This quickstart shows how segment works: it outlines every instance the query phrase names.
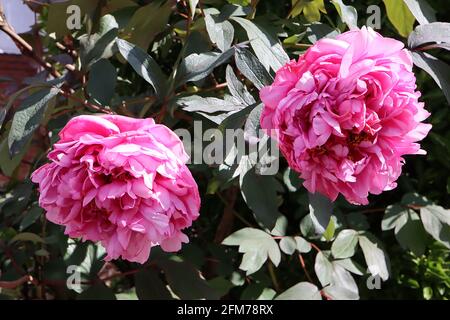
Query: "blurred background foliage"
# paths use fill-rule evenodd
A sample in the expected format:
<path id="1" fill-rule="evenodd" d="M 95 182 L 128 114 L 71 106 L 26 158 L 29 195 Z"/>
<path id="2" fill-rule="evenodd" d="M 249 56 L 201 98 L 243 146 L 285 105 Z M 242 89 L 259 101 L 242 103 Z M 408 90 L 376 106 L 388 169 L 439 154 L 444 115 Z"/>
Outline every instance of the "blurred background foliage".
<path id="1" fill-rule="evenodd" d="M 37 38 L 42 49 L 22 47 L 22 52 L 36 61 L 42 71 L 23 82 L 19 93 L 9 93 L 0 110 L 1 129 L 0 160 L 0 297 L 6 299 L 163 299 L 177 298 L 198 299 L 271 299 L 275 298 L 376 299 L 448 299 L 450 295 L 450 213 L 446 208 L 450 208 L 450 130 L 448 93 L 450 56 L 444 32 L 448 26 L 441 24 L 435 32 L 438 45 L 425 50 L 442 61 L 433 69 L 440 86 L 423 69 L 415 68 L 417 84 L 433 125 L 432 133 L 421 143 L 428 155 L 408 157 L 396 189 L 371 198 L 368 206 L 353 206 L 338 198 L 322 234 L 317 234 L 311 217 L 327 210 L 325 200 L 316 205 L 282 158 L 277 176 L 261 176 L 251 167 L 190 165 L 202 195 L 201 215 L 188 232 L 191 242 L 177 254 L 166 254 L 155 247 L 148 262 L 143 266 L 125 261 L 102 262 L 104 251 L 99 245 L 66 238 L 62 228 L 47 221 L 37 202 L 37 189 L 30 183 L 29 174 L 45 162 L 45 155 L 57 139 L 57 133 L 71 117 L 80 114 L 104 112 L 139 117 L 152 117 L 172 128 L 192 128 L 194 119 L 202 121 L 203 129 L 241 127 L 258 119 L 259 85 L 270 81 L 278 64 L 289 58 L 294 59 L 320 38 L 346 31 L 353 23 L 363 27 L 379 11 L 381 34 L 408 43 L 408 37 L 422 20 L 448 22 L 448 2 L 444 0 L 370 0 L 364 1 L 292 0 L 202 0 L 196 1 L 90 0 L 48 1 L 25 1 L 37 15 L 38 22 L 29 33 L 18 35 L 25 43 Z M 69 30 L 67 8 L 74 4 L 81 8 L 82 20 L 81 29 Z M 16 122 L 17 110 L 24 110 L 32 133 L 22 133 Z M 66 282 L 75 280 L 72 266 L 79 266 L 81 286 L 68 289 Z M 377 268 L 385 281 L 380 282 L 380 289 L 369 289 L 379 281 L 367 265 Z M 41 106 L 42 94 L 51 87 L 60 86 Z M 38 122 L 29 109 L 39 115 Z"/>

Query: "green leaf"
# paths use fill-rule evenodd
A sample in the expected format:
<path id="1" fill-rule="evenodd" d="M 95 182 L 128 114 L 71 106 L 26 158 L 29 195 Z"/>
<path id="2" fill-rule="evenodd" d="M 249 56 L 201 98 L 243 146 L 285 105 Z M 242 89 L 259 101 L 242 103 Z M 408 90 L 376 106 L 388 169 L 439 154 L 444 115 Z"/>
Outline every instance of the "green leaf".
<path id="1" fill-rule="evenodd" d="M 49 260 L 44 264 L 42 269 L 43 277 L 43 278 L 47 280 L 64 281 L 68 278 L 69 274 L 69 273 L 66 272 L 67 268 L 67 266 L 64 262 L 64 260 L 60 257 L 53 257 L 53 258 Z"/>
<path id="2" fill-rule="evenodd" d="M 294 238 L 292 237 L 284 237 L 280 240 L 279 244 L 281 251 L 288 255 L 292 255 L 296 250 L 297 248 L 297 244 Z"/>
<path id="3" fill-rule="evenodd" d="M 430 205 L 420 209 L 420 214 L 423 225 L 426 231 L 435 239 L 439 241 L 443 244 L 448 248 L 450 248 L 450 210 L 448 210 L 436 205 Z"/>
<path id="4" fill-rule="evenodd" d="M 425 206 L 433 203 L 425 197 L 420 195 L 416 193 L 407 193 L 402 197 L 401 202 L 401 204 L 405 206 L 411 206 L 409 205 L 418 206 Z"/>
<path id="5" fill-rule="evenodd" d="M 296 236 L 295 238 L 297 250 L 301 253 L 308 253 L 311 249 L 311 244 L 303 238 L 299 236 Z"/>
<path id="6" fill-rule="evenodd" d="M 217 67 L 227 62 L 234 54 L 235 49 L 232 46 L 231 48 L 222 53 L 214 52 L 210 52 L 198 54 L 196 53 L 191 54 L 184 59 L 178 70 L 176 82 L 178 86 L 183 84 L 189 81 L 198 81 L 208 76 Z"/>
<path id="7" fill-rule="evenodd" d="M 171 260 L 165 260 L 158 263 L 162 268 L 166 276 L 167 282 L 169 283 L 170 287 L 175 294 L 182 299 L 187 299 L 191 300 L 196 299 L 220 299 L 219 294 L 214 289 L 210 287 L 205 279 L 201 277 L 199 271 L 190 264 L 186 262 L 179 262 Z"/>
<path id="8" fill-rule="evenodd" d="M 36 243 L 45 243 L 44 239 L 43 239 L 38 235 L 34 233 L 27 232 L 23 232 L 16 235 L 9 241 L 9 244 L 12 244 L 18 241 L 28 241 Z"/>
<path id="9" fill-rule="evenodd" d="M 87 85 L 87 90 L 91 98 L 96 102 L 102 105 L 106 106 L 110 105 L 110 102 L 115 92 L 117 76 L 116 68 L 107 60 L 103 59 L 96 62 L 92 67 L 90 73 L 89 79 Z"/>
<path id="10" fill-rule="evenodd" d="M 279 265 L 281 258 L 281 254 L 278 245 L 271 235 L 261 230 L 252 228 L 245 228 L 235 232 L 226 238 L 221 244 L 233 246 L 239 246 L 239 252 L 244 253 L 243 259 L 239 269 L 246 271 L 247 275 L 251 274 L 259 270 L 269 257 L 275 266 Z"/>
<path id="11" fill-rule="evenodd" d="M 212 43 L 216 44 L 217 47 L 223 52 L 224 52 L 230 48 L 233 41 L 234 35 L 234 28 L 232 24 L 227 20 L 223 20 L 217 15 L 212 15 L 205 13 L 205 22 L 207 31 Z"/>
<path id="12" fill-rule="evenodd" d="M 385 211 L 385 214 L 383 218 L 381 226 L 383 231 L 390 230 L 396 228 L 396 226 L 400 224 L 402 225 L 406 222 L 408 214 L 408 209 L 403 206 L 396 204 L 387 207 Z"/>
<path id="13" fill-rule="evenodd" d="M 332 285 L 333 286 L 327 286 L 327 287 L 323 289 L 324 293 L 332 300 L 356 300 L 360 299 L 358 293 L 356 293 L 346 288 Z"/>
<path id="14" fill-rule="evenodd" d="M 423 211 L 425 213 L 428 215 L 432 215 L 438 219 L 438 220 L 447 225 L 450 225 L 450 210 L 437 205 L 429 205 L 420 209 L 421 215 Z"/>
<path id="15" fill-rule="evenodd" d="M 222 277 L 217 277 L 208 281 L 209 286 L 219 293 L 221 297 L 225 296 L 230 290 L 232 288 L 236 286 L 230 281 Z"/>
<path id="16" fill-rule="evenodd" d="M 227 129 L 241 129 L 245 122 L 250 112 L 260 104 L 255 103 L 255 104 L 249 106 L 244 108 L 239 111 L 228 116 L 218 128 L 220 130 L 225 133 L 226 128 Z"/>
<path id="17" fill-rule="evenodd" d="M 417 214 L 413 211 L 401 205 L 396 204 L 386 207 L 385 215 L 382 221 L 382 230 L 388 230 L 395 229 L 395 236 L 401 246 L 405 249 L 410 250 L 415 254 L 419 256 L 424 253 L 426 239 L 423 227 Z M 408 194 L 403 197 L 402 202 L 406 205 L 422 205 L 427 200 L 416 194 Z"/>
<path id="18" fill-rule="evenodd" d="M 9 152 L 12 157 L 20 153 L 31 138 L 33 133 L 40 125 L 44 117 L 49 101 L 58 94 L 61 84 L 57 84 L 54 86 L 41 89 L 24 99 L 17 111 L 15 113 L 13 118 L 11 128 L 8 137 L 8 142 Z"/>
<path id="19" fill-rule="evenodd" d="M 436 21 L 436 11 L 428 4 L 426 0 L 403 0 L 410 10 L 411 12 L 417 20 L 421 25 L 425 25 Z"/>
<path id="20" fill-rule="evenodd" d="M 316 236 L 316 232 L 315 227 L 310 214 L 308 214 L 301 220 L 300 225 L 300 230 L 302 235 L 308 238 L 312 238 L 312 237 Z"/>
<path id="21" fill-rule="evenodd" d="M 395 0 L 382 0 L 384 2 L 389 20 L 394 26 L 400 35 L 406 38 L 412 32 L 414 23 L 415 22 L 415 18 L 411 12 L 408 7 L 403 1 Z"/>
<path id="22" fill-rule="evenodd" d="M 229 17 L 236 16 L 246 16 L 252 13 L 252 9 L 249 5 L 251 1 L 251 0 L 230 0 L 227 2 L 231 3 L 235 3 L 233 4 L 227 4 L 222 7 L 220 11 L 220 16 L 224 19 L 228 19 Z"/>
<path id="23" fill-rule="evenodd" d="M 340 231 L 333 243 L 331 249 L 333 256 L 338 259 L 342 259 L 351 257 L 355 254 L 356 246 L 358 242 L 358 233 L 354 230 L 348 229 Z"/>
<path id="24" fill-rule="evenodd" d="M 417 26 L 411 33 L 408 38 L 408 47 L 413 50 L 423 45 L 431 43 L 445 43 L 450 44 L 450 23 L 438 22 L 433 22 L 433 23 L 422 25 Z"/>
<path id="25" fill-rule="evenodd" d="M 80 244 L 76 245 L 75 249 L 71 255 L 66 260 L 69 265 L 72 262 L 76 263 L 82 259 L 82 262 L 78 264 L 85 273 L 90 275 L 90 277 L 97 277 L 98 273 L 104 264 L 104 261 L 101 260 L 106 256 L 106 251 L 100 244 L 97 243 L 93 244 L 88 244 L 86 254 L 84 254 L 83 250 L 79 250 L 80 247 L 84 247 Z"/>
<path id="26" fill-rule="evenodd" d="M 127 60 L 136 72 L 154 88 L 156 94 L 161 98 L 166 94 L 167 86 L 167 79 L 163 72 L 153 58 L 140 48 L 132 44 L 125 40 L 121 39 L 117 39 L 116 41 L 119 51 L 123 57 Z"/>
<path id="27" fill-rule="evenodd" d="M 326 286 L 326 285 L 330 284 L 333 268 L 331 263 L 328 259 L 322 252 L 318 252 L 316 256 L 314 268 L 316 274 L 322 286 Z"/>
<path id="28" fill-rule="evenodd" d="M 243 178 L 248 171 L 253 168 L 254 164 L 250 160 L 248 155 L 242 155 L 243 152 L 239 150 L 235 143 L 231 148 L 227 148 L 230 150 L 225 150 L 226 154 L 225 158 L 223 163 L 219 165 L 219 173 L 224 177 L 222 178 L 228 181 L 232 181 L 234 178 L 239 177 L 239 183 L 242 184 Z M 224 122 L 234 116 L 232 115 L 226 118 Z"/>
<path id="29" fill-rule="evenodd" d="M 170 17 L 172 13 L 172 1 L 165 1 L 161 6 L 161 1 L 154 1 L 149 4 L 138 9 L 134 14 L 130 20 L 123 33 L 127 36 L 126 39 L 130 42 L 143 49 L 146 51 L 151 43 L 159 33 L 161 33 L 165 29 Z"/>
<path id="30" fill-rule="evenodd" d="M 292 8 L 290 14 L 291 17 L 295 17 L 299 15 L 303 12 L 304 15 L 308 22 L 320 21 L 321 16 L 321 12 L 326 13 L 324 2 L 323 0 L 292 0 Z"/>
<path id="31" fill-rule="evenodd" d="M 326 229 L 322 235 L 323 237 L 326 241 L 331 241 L 334 236 L 336 228 L 336 219 L 333 215 L 330 219 L 330 220 Z"/>
<path id="32" fill-rule="evenodd" d="M 28 149 L 28 147 L 31 141 L 30 141 L 23 147 L 21 151 L 12 158 L 10 157 L 8 144 L 8 140 L 4 139 L 0 144 L 0 167 L 3 173 L 7 176 L 13 176 L 16 169 L 20 164 Z"/>
<path id="33" fill-rule="evenodd" d="M 357 22 L 358 18 L 357 11 L 353 6 L 345 5 L 342 0 L 333 0 L 331 1 L 336 8 L 340 16 L 342 21 L 348 25 L 349 29 L 352 29 L 357 28 Z"/>
<path id="34" fill-rule="evenodd" d="M 286 217 L 284 215 L 280 214 L 277 219 L 275 226 L 270 232 L 272 235 L 277 236 L 285 236 L 286 234 L 286 230 L 288 225 L 288 221 Z"/>
<path id="35" fill-rule="evenodd" d="M 241 192 L 243 197 L 248 206 L 253 212 L 256 219 L 269 229 L 272 229 L 275 225 L 278 215 L 279 216 L 276 184 L 276 179 L 272 176 L 256 174 L 255 170 L 250 170 L 242 177 Z"/>
<path id="36" fill-rule="evenodd" d="M 399 243 L 404 249 L 411 250 L 416 256 L 420 256 L 424 254 L 427 240 L 425 231 L 422 223 L 417 213 L 410 210 L 409 209 L 406 222 L 402 225 L 398 225 L 395 230 L 396 239 Z"/>
<path id="37" fill-rule="evenodd" d="M 134 289 L 132 289 L 130 290 L 124 292 L 118 293 L 115 294 L 117 300 L 139 300 Z"/>
<path id="38" fill-rule="evenodd" d="M 227 100 L 220 99 L 213 97 L 203 97 L 196 95 L 191 95 L 193 96 L 183 97 L 176 100 L 176 104 L 180 106 L 184 111 L 197 113 L 214 122 L 215 123 L 220 125 L 223 121 L 225 119 L 232 114 L 242 110 L 246 106 L 241 104 L 237 101 L 229 99 Z"/>
<path id="39" fill-rule="evenodd" d="M 10 191 L 12 192 L 4 193 L 0 197 L 0 210 L 3 211 L 5 217 L 10 216 L 18 212 L 22 212 L 28 204 L 29 200 L 31 196 L 33 186 L 31 182 L 32 181 L 28 181 L 17 185 Z"/>
<path id="40" fill-rule="evenodd" d="M 251 1 L 252 0 L 227 0 L 228 3 L 238 5 L 244 7 L 250 5 Z"/>
<path id="41" fill-rule="evenodd" d="M 168 300 L 172 298 L 170 293 L 158 275 L 154 270 L 148 269 L 143 269 L 136 273 L 134 277 L 136 289 L 136 293 L 139 300 Z"/>
<path id="42" fill-rule="evenodd" d="M 334 38 L 339 34 L 339 30 L 333 28 L 326 24 L 322 23 L 313 23 L 309 25 L 308 24 L 306 31 L 306 35 L 309 41 L 314 44 L 315 43 L 319 40 L 323 38 Z"/>
<path id="43" fill-rule="evenodd" d="M 255 108 L 251 110 L 245 123 L 244 132 L 244 137 L 247 142 L 251 145 L 255 145 L 264 138 L 261 135 L 261 127 L 260 123 L 261 113 L 264 107 L 262 103 L 255 107 Z"/>
<path id="44" fill-rule="evenodd" d="M 246 105 L 251 105 L 257 102 L 255 100 L 253 97 L 248 91 L 244 84 L 240 81 L 239 81 L 230 65 L 228 65 L 226 69 L 226 78 L 227 86 L 229 90 L 233 97 L 237 99 L 241 104 Z"/>
<path id="45" fill-rule="evenodd" d="M 434 80 L 442 90 L 446 98 L 448 103 L 450 104 L 450 66 L 444 62 L 427 53 L 423 52 L 412 52 L 413 60 L 414 64 L 428 73 Z"/>
<path id="46" fill-rule="evenodd" d="M 251 283 L 251 284 L 247 286 L 240 297 L 241 300 L 272 300 L 276 293 L 273 289 L 269 288 L 266 287 L 266 285 L 259 283 Z"/>
<path id="47" fill-rule="evenodd" d="M 248 251 L 244 253 L 241 263 L 239 267 L 241 270 L 246 271 L 246 274 L 249 275 L 254 273 L 260 269 L 266 261 L 267 257 L 263 251 L 259 250 L 254 250 L 252 251 Z"/>
<path id="48" fill-rule="evenodd" d="M 389 277 L 389 262 L 388 257 L 385 252 L 382 248 L 378 240 L 372 235 L 366 232 L 359 236 L 359 244 L 362 250 L 370 273 L 374 276 L 380 276 L 382 280 L 387 280 Z"/>
<path id="49" fill-rule="evenodd" d="M 290 168 L 288 167 L 285 171 L 283 175 L 283 180 L 286 186 L 290 192 L 295 192 L 299 189 L 302 184 L 302 179 L 299 178 L 299 174 Z"/>
<path id="50" fill-rule="evenodd" d="M 332 271 L 330 285 L 324 288 L 324 292 L 330 297 L 334 300 L 355 300 L 359 299 L 359 293 L 358 287 L 353 277 L 349 271 L 347 271 L 345 267 L 333 260 L 332 265 Z"/>
<path id="51" fill-rule="evenodd" d="M 359 212 L 353 212 L 346 215 L 346 220 L 350 228 L 352 228 L 359 231 L 363 231 L 369 229 L 370 226 L 365 215 Z"/>
<path id="52" fill-rule="evenodd" d="M 274 300 L 321 300 L 321 296 L 319 290 L 315 285 L 308 282 L 300 282 L 279 295 Z"/>
<path id="53" fill-rule="evenodd" d="M 236 50 L 235 55 L 236 66 L 242 74 L 254 84 L 257 89 L 261 89 L 263 87 L 271 84 L 273 80 L 272 76 L 270 75 L 258 59 L 247 49 L 242 48 Z"/>
<path id="54" fill-rule="evenodd" d="M 64 259 L 67 265 L 78 265 L 82 264 L 85 260 L 87 256 L 90 245 L 86 242 L 78 242 L 71 240 L 69 240 L 69 244 L 67 250 L 65 254 L 65 259 Z"/>
<path id="55" fill-rule="evenodd" d="M 289 57 L 284 50 L 281 44 L 278 40 L 278 38 L 273 37 L 267 32 L 259 26 L 247 19 L 239 17 L 233 17 L 232 19 L 241 25 L 247 33 L 250 43 L 258 58 L 267 70 L 271 67 L 275 72 L 289 61 Z"/>
<path id="56" fill-rule="evenodd" d="M 45 82 L 37 81 L 33 81 L 33 84 L 16 91 L 12 94 L 8 95 L 7 101 L 6 105 L 2 109 L 0 115 L 1 121 L 0 128 L 5 127 L 4 118 L 11 107 L 16 106 L 23 98 L 23 96 L 28 95 L 28 96 L 35 92 L 39 89 L 44 89 L 48 88 L 53 85 L 63 81 L 63 79 L 56 79 Z M 6 125 L 7 125 L 11 122 L 7 122 Z"/>
<path id="57" fill-rule="evenodd" d="M 333 300 L 355 300 L 359 299 L 358 287 L 350 272 L 345 269 L 345 268 L 335 261 L 333 261 L 332 266 L 330 285 L 324 288 L 323 290 L 327 296 L 328 296 Z"/>
<path id="58" fill-rule="evenodd" d="M 199 0 L 188 0 L 190 9 L 191 16 L 193 19 L 195 15 L 195 11 L 198 4 Z"/>
<path id="59" fill-rule="evenodd" d="M 112 289 L 108 287 L 103 283 L 99 283 L 90 287 L 77 297 L 78 300 L 116 300 L 116 297 Z"/>
<path id="60" fill-rule="evenodd" d="M 311 194 L 313 193 L 308 193 L 310 214 L 311 215 L 311 219 L 315 227 L 316 232 L 319 234 L 323 234 L 327 228 L 329 224 L 331 217 L 333 209 L 333 203 L 328 198 L 323 195 L 319 193 Z"/>
<path id="61" fill-rule="evenodd" d="M 343 267 L 345 269 L 357 275 L 363 275 L 365 272 L 364 268 L 349 258 L 346 259 L 338 260 L 333 261 L 333 264 L 336 264 Z"/>
<path id="62" fill-rule="evenodd" d="M 118 32 L 118 25 L 115 19 L 112 15 L 104 15 L 99 22 L 100 27 L 97 33 L 90 35 L 86 34 L 79 37 L 80 47 L 80 58 L 83 69 L 89 70 L 93 64 L 102 59 L 108 59 L 114 55 L 117 50 L 114 45 Z"/>
<path id="63" fill-rule="evenodd" d="M 424 287 L 423 290 L 423 295 L 424 299 L 429 300 L 431 300 L 433 296 L 433 289 L 430 287 Z"/>
<path id="64" fill-rule="evenodd" d="M 33 224 L 43 213 L 43 209 L 37 206 L 35 206 L 25 213 L 25 215 L 20 224 L 19 230 L 22 231 L 24 230 Z"/>

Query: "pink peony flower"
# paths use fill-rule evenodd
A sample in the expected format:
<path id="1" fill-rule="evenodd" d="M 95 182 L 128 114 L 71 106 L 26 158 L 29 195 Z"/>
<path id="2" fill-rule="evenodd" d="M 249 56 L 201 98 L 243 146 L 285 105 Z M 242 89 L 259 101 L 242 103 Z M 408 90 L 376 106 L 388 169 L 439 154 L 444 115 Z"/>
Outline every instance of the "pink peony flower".
<path id="1" fill-rule="evenodd" d="M 261 89 L 260 95 L 264 105 L 261 117 L 261 126 L 265 129 L 275 129 L 275 137 L 291 168 L 300 173 L 306 187 L 311 193 L 320 192 L 334 201 L 340 192 L 350 203 L 367 204 L 369 193 L 376 194 L 395 188 L 404 162 L 403 155 L 426 153 L 417 142 L 423 139 L 431 128 L 430 124 L 420 123 L 430 115 L 418 99 L 421 93 L 416 91 L 415 77 L 412 71 L 412 58 L 400 41 L 383 37 L 368 27 L 340 34 L 336 39 L 321 39 L 296 61 L 291 61 L 278 71 L 273 85 Z"/>
<path id="2" fill-rule="evenodd" d="M 65 233 L 72 237 L 96 242 L 100 241 L 107 251 L 106 260 L 121 258 L 128 260 L 143 263 L 148 259 L 151 247 L 158 245 L 165 251 L 178 251 L 183 243 L 188 243 L 188 238 L 181 230 L 190 226 L 199 215 L 200 199 L 197 185 L 185 164 L 188 157 L 178 136 L 164 125 L 155 124 L 154 119 L 135 119 L 122 116 L 90 116 L 86 115 L 72 118 L 59 134 L 60 139 L 48 156 L 51 162 L 42 166 L 33 173 L 32 181 L 39 184 L 40 194 L 39 203 L 46 211 L 46 217 L 52 222 L 65 226 Z"/>

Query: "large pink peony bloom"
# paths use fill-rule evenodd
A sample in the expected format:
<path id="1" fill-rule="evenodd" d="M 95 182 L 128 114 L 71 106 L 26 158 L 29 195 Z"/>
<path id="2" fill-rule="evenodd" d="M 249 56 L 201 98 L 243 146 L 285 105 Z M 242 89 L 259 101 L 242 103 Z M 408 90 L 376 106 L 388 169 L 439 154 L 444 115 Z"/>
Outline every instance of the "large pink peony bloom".
<path id="1" fill-rule="evenodd" d="M 60 139 L 48 156 L 51 161 L 35 171 L 32 176 L 32 181 L 39 184 L 40 193 L 39 204 L 47 211 L 46 216 L 52 222 L 65 226 L 65 233 L 72 237 L 101 242 L 107 252 L 106 260 L 121 258 L 142 263 L 148 259 L 151 247 L 159 245 L 166 251 L 178 251 L 182 243 L 188 243 L 188 237 L 180 231 L 190 226 L 199 214 L 200 200 L 197 185 L 185 164 L 188 159 L 180 139 L 167 127 L 157 124 L 151 119 L 135 119 L 122 116 L 79 116 L 70 120 L 60 134 Z"/>
<path id="2" fill-rule="evenodd" d="M 395 188 L 404 160 L 401 156 L 409 154 L 425 154 L 417 142 L 423 139 L 431 128 L 430 124 L 420 123 L 430 115 L 418 99 L 421 93 L 416 91 L 415 77 L 412 71 L 412 58 L 399 41 L 383 37 L 371 29 L 364 28 L 339 35 L 336 39 L 321 39 L 296 61 L 291 61 L 277 72 L 274 84 L 262 89 L 260 95 L 264 105 L 261 117 L 261 126 L 265 129 L 274 129 L 279 146 L 289 164 L 304 180 L 304 186 L 311 192 L 320 192 L 334 201 L 340 192 L 349 201 L 356 204 L 367 204 L 369 193 L 376 194 Z"/>

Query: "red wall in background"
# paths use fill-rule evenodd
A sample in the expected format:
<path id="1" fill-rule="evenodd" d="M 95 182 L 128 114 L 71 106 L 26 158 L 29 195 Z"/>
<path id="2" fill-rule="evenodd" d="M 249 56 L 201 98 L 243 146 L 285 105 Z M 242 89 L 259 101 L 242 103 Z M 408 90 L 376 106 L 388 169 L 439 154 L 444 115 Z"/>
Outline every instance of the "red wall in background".
<path id="1" fill-rule="evenodd" d="M 8 97 L 12 93 L 16 91 L 23 86 L 23 79 L 34 76 L 37 72 L 37 68 L 34 62 L 30 58 L 23 55 L 5 54 L 0 54 L 0 78 L 8 78 L 9 80 L 0 82 L 0 102 Z"/>

